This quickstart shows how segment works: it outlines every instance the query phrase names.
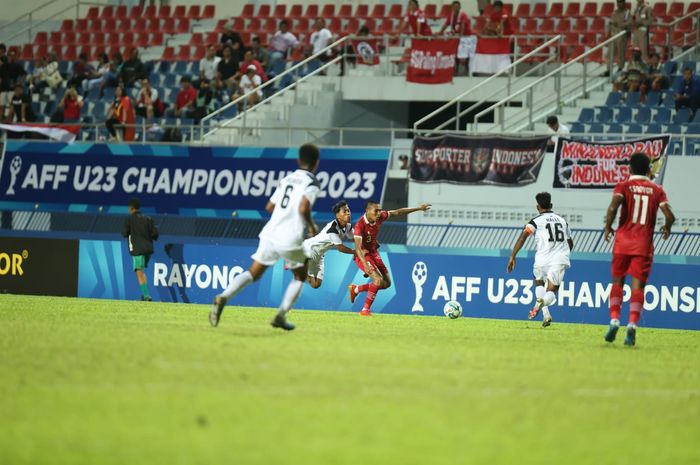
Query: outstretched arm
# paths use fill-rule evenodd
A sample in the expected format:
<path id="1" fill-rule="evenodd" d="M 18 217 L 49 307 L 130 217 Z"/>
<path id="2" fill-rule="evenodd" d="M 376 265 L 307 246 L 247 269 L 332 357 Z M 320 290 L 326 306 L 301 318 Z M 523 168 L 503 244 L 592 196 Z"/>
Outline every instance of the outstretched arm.
<path id="1" fill-rule="evenodd" d="M 342 244 L 337 244 L 336 246 L 335 244 L 336 251 L 337 250 L 342 253 L 350 254 L 354 254 L 355 252 L 354 250 Z"/>
<path id="2" fill-rule="evenodd" d="M 511 272 L 515 267 L 515 258 L 520 250 L 523 246 L 526 240 L 530 233 L 526 228 L 518 238 L 514 246 L 509 259 L 507 267 L 507 272 Z"/>
<path id="3" fill-rule="evenodd" d="M 660 206 L 660 208 L 665 218 L 665 223 L 661 230 L 663 234 L 663 240 L 667 239 L 670 235 L 671 231 L 671 227 L 675 221 L 675 216 L 672 211 L 670 206 L 668 203 L 665 203 Z"/>
<path id="4" fill-rule="evenodd" d="M 612 224 L 617 214 L 617 212 L 624 198 L 622 195 L 615 194 L 612 199 L 610 204 L 607 210 L 605 227 L 604 232 L 604 241 L 609 242 L 610 238 L 615 232 L 612 228 Z"/>
<path id="5" fill-rule="evenodd" d="M 354 253 L 359 259 L 362 264 L 364 269 L 366 270 L 367 268 L 367 264 L 362 246 L 362 237 L 360 236 L 355 236 L 354 239 L 355 245 L 355 249 Z"/>
<path id="6" fill-rule="evenodd" d="M 403 208 L 395 210 L 390 210 L 389 213 L 391 216 L 406 215 L 414 212 L 421 211 L 426 211 L 430 209 L 431 208 L 431 204 L 423 204 L 418 207 L 414 208 Z"/>

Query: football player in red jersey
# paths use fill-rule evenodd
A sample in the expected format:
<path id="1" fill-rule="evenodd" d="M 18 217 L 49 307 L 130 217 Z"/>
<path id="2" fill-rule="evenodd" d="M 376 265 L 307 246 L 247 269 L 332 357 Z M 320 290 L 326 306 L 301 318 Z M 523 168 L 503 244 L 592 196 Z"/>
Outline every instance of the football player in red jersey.
<path id="1" fill-rule="evenodd" d="M 382 210 L 378 202 L 371 200 L 366 203 L 365 213 L 356 223 L 354 229 L 355 253 L 355 264 L 373 281 L 359 286 L 352 284 L 348 285 L 350 299 L 352 303 L 360 292 L 368 292 L 363 308 L 359 315 L 366 316 L 371 316 L 371 306 L 379 289 L 385 289 L 391 286 L 391 279 L 388 271 L 379 254 L 377 238 L 381 224 L 389 217 L 409 214 L 418 211 L 426 211 L 430 209 L 431 204 L 423 204 L 416 208 L 405 208 L 394 210 Z"/>
<path id="2" fill-rule="evenodd" d="M 644 302 L 644 287 L 648 279 L 653 259 L 653 238 L 657 212 L 660 207 L 665 219 L 665 223 L 661 230 L 664 240 L 669 237 L 675 217 L 672 212 L 665 193 L 661 186 L 651 181 L 651 164 L 649 156 L 644 153 L 634 153 L 630 159 L 630 176 L 626 181 L 618 183 L 615 188 L 613 198 L 607 211 L 604 235 L 605 241 L 609 242 L 610 238 L 615 232 L 612 228 L 612 224 L 617 214 L 618 208 L 622 206 L 617 233 L 614 240 L 612 264 L 612 289 L 610 295 L 609 306 L 611 319 L 609 328 L 605 336 L 607 342 L 614 342 L 620 323 L 620 310 L 623 297 L 623 287 L 627 273 L 632 276 L 631 285 L 630 314 L 626 334 L 625 345 L 634 346 L 636 341 L 636 330 Z"/>

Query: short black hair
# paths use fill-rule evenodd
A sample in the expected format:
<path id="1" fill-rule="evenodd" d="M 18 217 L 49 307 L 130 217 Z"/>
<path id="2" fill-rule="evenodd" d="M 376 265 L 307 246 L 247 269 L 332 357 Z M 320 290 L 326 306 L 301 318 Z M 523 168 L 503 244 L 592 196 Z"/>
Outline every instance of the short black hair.
<path id="1" fill-rule="evenodd" d="M 369 199 L 365 204 L 365 210 L 371 205 L 379 205 L 379 202 L 373 199 Z"/>
<path id="2" fill-rule="evenodd" d="M 499 0 L 497 0 L 493 3 L 493 7 L 497 7 L 497 6 L 502 8 L 503 6 L 503 2 Z"/>
<path id="3" fill-rule="evenodd" d="M 320 157 L 320 152 L 317 146 L 313 144 L 308 143 L 301 146 L 299 150 L 299 160 L 302 166 L 310 168 L 316 164 Z"/>
<path id="4" fill-rule="evenodd" d="M 286 20 L 284 19 L 280 21 L 279 24 L 280 28 L 283 25 L 289 26 L 289 22 Z"/>
<path id="5" fill-rule="evenodd" d="M 260 38 L 257 36 L 253 36 L 252 38 L 252 42 L 255 42 L 260 43 Z"/>
<path id="6" fill-rule="evenodd" d="M 83 52 L 81 52 L 78 57 L 80 60 L 84 60 L 87 61 L 88 59 L 87 54 Z"/>
<path id="7" fill-rule="evenodd" d="M 365 25 L 364 25 L 359 29 L 358 34 L 365 34 L 369 35 L 370 31 L 368 27 Z"/>
<path id="8" fill-rule="evenodd" d="M 332 212 L 335 214 L 339 213 L 344 208 L 348 207 L 348 203 L 344 200 L 342 200 L 338 202 L 332 207 Z"/>
<path id="9" fill-rule="evenodd" d="M 555 116 L 549 116 L 546 121 L 546 123 L 547 125 L 558 124 L 558 118 Z"/>
<path id="10" fill-rule="evenodd" d="M 409 2 L 411 2 L 415 3 L 416 7 L 419 7 L 419 1 L 417 0 L 409 0 Z"/>
<path id="11" fill-rule="evenodd" d="M 537 204 L 542 208 L 547 210 L 552 208 L 551 198 L 551 194 L 547 192 L 542 192 L 537 194 L 535 198 L 536 198 Z"/>
<path id="12" fill-rule="evenodd" d="M 6 48 L 6 45 L 3 43 L 0 43 L 0 50 L 4 51 L 8 50 Z"/>
<path id="13" fill-rule="evenodd" d="M 453 0 L 455 1 L 452 1 L 451 5 L 455 5 L 456 4 L 460 6 L 461 8 L 461 2 L 457 0 Z"/>
<path id="14" fill-rule="evenodd" d="M 630 158 L 630 169 L 633 175 L 647 175 L 650 170 L 651 163 L 650 158 L 646 153 L 638 152 L 633 154 Z"/>
<path id="15" fill-rule="evenodd" d="M 139 210 L 140 208 L 140 200 L 137 198 L 133 198 L 129 200 L 128 207 L 134 208 L 135 210 Z"/>
<path id="16" fill-rule="evenodd" d="M 693 70 L 693 69 L 689 67 L 685 67 L 683 70 L 683 72 L 688 71 L 690 71 L 692 74 Z"/>
<path id="17" fill-rule="evenodd" d="M 181 83 L 189 83 L 191 82 L 189 77 L 187 76 L 182 76 L 180 80 Z"/>

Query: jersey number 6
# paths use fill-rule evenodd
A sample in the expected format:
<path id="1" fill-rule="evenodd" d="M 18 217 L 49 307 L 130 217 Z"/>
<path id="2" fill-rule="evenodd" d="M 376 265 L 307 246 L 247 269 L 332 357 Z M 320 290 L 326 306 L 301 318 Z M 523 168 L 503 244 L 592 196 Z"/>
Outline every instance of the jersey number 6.
<path id="1" fill-rule="evenodd" d="M 285 208 L 288 206 L 290 198 L 289 196 L 291 191 L 293 190 L 293 186 L 292 185 L 288 185 L 285 189 L 283 198 L 282 199 L 280 204 L 281 208 Z"/>

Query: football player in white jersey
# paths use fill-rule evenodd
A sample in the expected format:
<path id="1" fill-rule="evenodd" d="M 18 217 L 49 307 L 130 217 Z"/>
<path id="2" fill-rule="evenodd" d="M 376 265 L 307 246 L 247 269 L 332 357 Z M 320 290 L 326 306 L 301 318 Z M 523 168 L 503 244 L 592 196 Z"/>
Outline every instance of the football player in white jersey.
<path id="1" fill-rule="evenodd" d="M 343 240 L 353 241 L 352 225 L 350 224 L 351 214 L 350 209 L 346 201 L 341 201 L 333 206 L 332 210 L 335 214 L 335 220 L 330 222 L 315 236 L 305 240 L 303 244 L 305 255 L 309 258 L 307 280 L 310 286 L 315 289 L 320 287 L 322 283 L 324 271 L 324 254 L 334 246 L 339 252 L 354 255 L 354 250 L 344 245 Z"/>
<path id="2" fill-rule="evenodd" d="M 319 184 L 314 174 L 318 167 L 320 159 L 319 149 L 315 145 L 305 144 L 300 147 L 298 161 L 299 169 L 282 179 L 266 206 L 266 210 L 271 213 L 271 217 L 259 234 L 260 239 L 258 249 L 252 256 L 253 261 L 248 271 L 240 274 L 233 279 L 223 293 L 215 297 L 209 317 L 212 326 L 217 327 L 225 304 L 248 285 L 261 278 L 266 269 L 274 264 L 280 259 L 284 258 L 288 267 L 294 273 L 294 278 L 287 287 L 277 314 L 270 324 L 274 327 L 292 331 L 296 327 L 286 320 L 286 315 L 300 295 L 307 276 L 307 258 L 304 253 L 302 245 L 304 238 L 304 227 L 306 226 L 310 235 L 317 234 L 317 228 L 311 217 L 311 210 L 319 191 Z"/>
<path id="3" fill-rule="evenodd" d="M 551 195 L 545 191 L 536 195 L 537 209 L 540 214 L 528 223 L 514 245 L 506 270 L 510 273 L 515 267 L 516 256 L 524 244 L 528 236 L 535 234 L 536 244 L 536 252 L 533 272 L 536 285 L 536 304 L 529 313 L 529 319 L 534 319 L 541 310 L 543 314 L 543 327 L 550 326 L 552 319 L 548 307 L 556 302 L 556 294 L 562 281 L 566 269 L 570 268 L 570 252 L 574 245 L 568 224 L 562 217 L 552 212 Z M 545 280 L 548 284 L 545 290 Z"/>

